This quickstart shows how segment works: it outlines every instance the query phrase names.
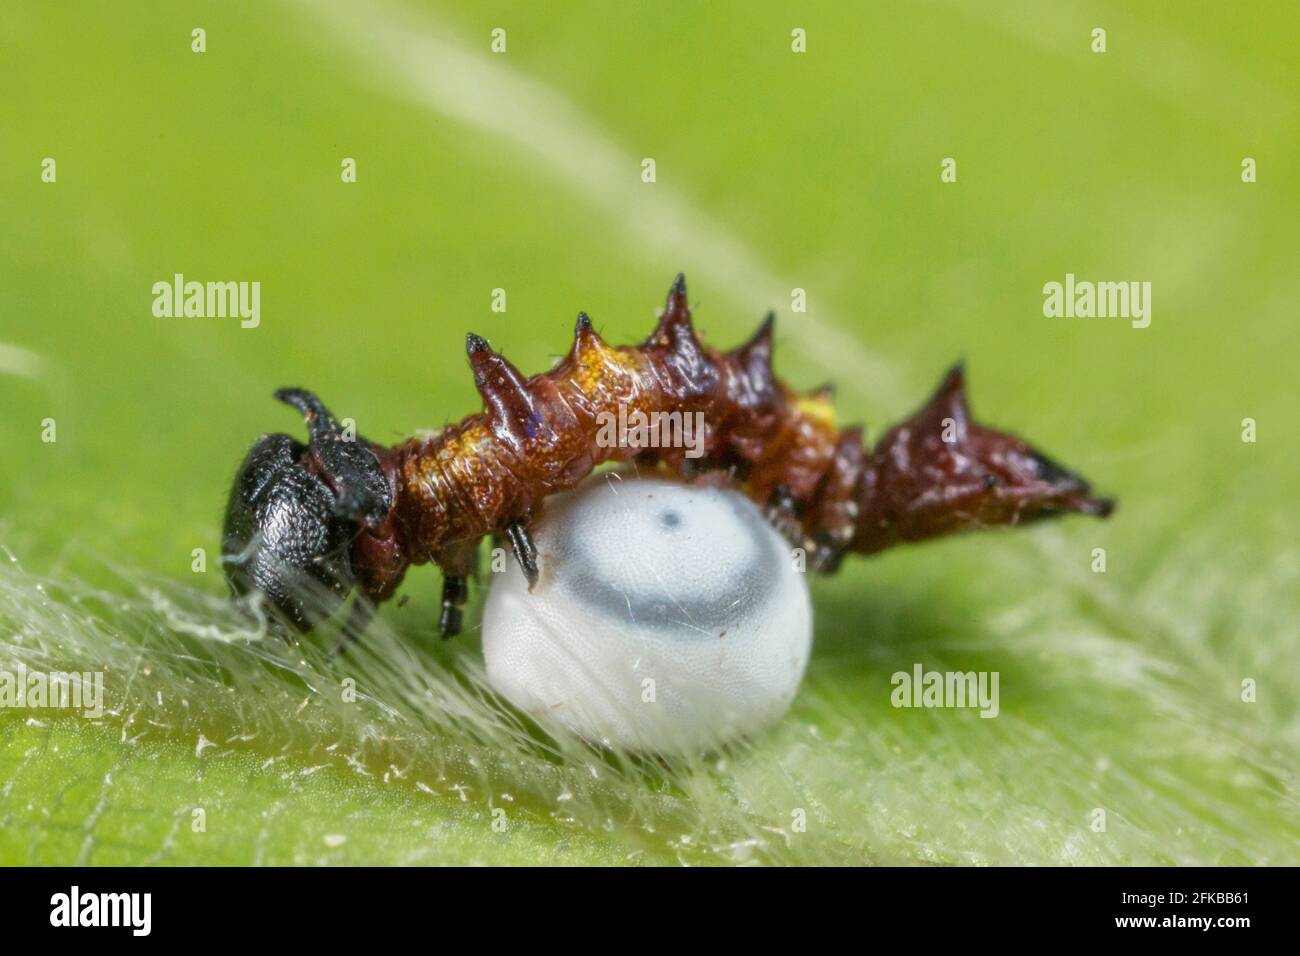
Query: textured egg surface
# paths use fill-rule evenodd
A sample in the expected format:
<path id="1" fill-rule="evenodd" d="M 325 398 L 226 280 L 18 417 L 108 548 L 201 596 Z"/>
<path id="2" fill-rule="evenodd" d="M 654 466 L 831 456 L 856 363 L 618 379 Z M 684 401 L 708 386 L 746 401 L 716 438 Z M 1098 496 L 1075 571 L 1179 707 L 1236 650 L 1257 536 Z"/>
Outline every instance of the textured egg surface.
<path id="1" fill-rule="evenodd" d="M 606 474 L 594 476 L 573 492 L 552 498 L 533 531 L 541 577 L 531 593 L 515 561 L 493 576 L 483 619 L 483 649 L 489 682 L 505 698 L 543 723 L 556 722 L 588 739 L 631 750 L 669 754 L 708 750 L 727 740 L 756 731 L 782 717 L 793 699 L 807 664 L 812 639 L 812 612 L 804 574 L 797 570 L 788 544 L 770 527 L 752 501 L 732 490 Z"/>

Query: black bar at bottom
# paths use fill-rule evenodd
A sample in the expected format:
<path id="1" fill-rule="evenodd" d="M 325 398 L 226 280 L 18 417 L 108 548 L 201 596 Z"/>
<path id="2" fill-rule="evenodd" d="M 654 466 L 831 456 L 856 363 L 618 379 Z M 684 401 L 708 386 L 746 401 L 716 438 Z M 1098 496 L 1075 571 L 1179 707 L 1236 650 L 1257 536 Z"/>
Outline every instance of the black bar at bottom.
<path id="1" fill-rule="evenodd" d="M 581 949 L 617 944 L 619 938 L 689 943 L 713 936 L 730 943 L 775 932 L 808 933 L 807 942 L 846 932 L 865 943 L 876 933 L 905 932 L 920 941 L 1078 940 L 1098 937 L 1185 940 L 1195 937 L 1229 944 L 1256 930 L 1284 928 L 1293 872 L 1263 869 L 956 869 L 942 868 L 806 870 L 587 870 L 197 869 L 66 869 L 0 870 L 0 914 L 7 943 L 35 934 L 123 941 L 154 939 L 212 944 L 258 942 L 372 946 L 386 940 L 500 944 L 507 935 Z"/>

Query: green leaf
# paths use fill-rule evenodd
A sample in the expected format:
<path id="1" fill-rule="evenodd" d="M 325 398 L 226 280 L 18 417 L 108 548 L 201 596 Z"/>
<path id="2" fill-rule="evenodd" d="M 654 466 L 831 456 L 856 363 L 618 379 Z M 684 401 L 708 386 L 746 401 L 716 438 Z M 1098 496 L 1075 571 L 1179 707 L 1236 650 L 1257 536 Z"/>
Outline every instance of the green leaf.
<path id="1" fill-rule="evenodd" d="M 0 667 L 103 672 L 106 713 L 96 720 L 52 710 L 0 712 L 0 863 L 610 863 L 1297 863 L 1300 723 L 1300 503 L 1294 493 L 1295 182 L 1283 167 L 1298 151 L 1295 9 L 1214 10 L 1189 22 L 1177 7 L 1103 9 L 1109 52 L 1090 52 L 1092 22 L 1052 8 L 1015 12 L 964 1 L 898 10 L 737 4 L 461 9 L 439 3 L 170 6 L 164 11 L 16 4 L 3 19 L 0 292 L 0 539 L 17 559 L 0 568 Z M 841 418 L 881 428 L 911 410 L 953 358 L 964 354 L 979 416 L 1029 437 L 1121 499 L 1114 519 L 962 539 L 858 561 L 815 586 L 817 636 L 807 682 L 783 725 L 728 752 L 665 767 L 550 737 L 487 690 L 474 634 L 437 644 L 435 575 L 416 570 L 363 649 L 332 663 L 325 634 L 290 645 L 255 639 L 224 603 L 218 527 L 232 471 L 255 435 L 301 426 L 269 393 L 283 385 L 309 386 L 371 438 L 395 441 L 478 408 L 460 344 L 476 330 L 531 373 L 565 350 L 579 308 L 614 342 L 640 340 L 676 271 L 686 270 L 703 336 L 722 347 L 741 340 L 769 307 L 778 309 L 777 369 L 800 389 L 835 379 Z M 1153 324 L 1043 317 L 1041 288 L 1066 276 L 1153 283 Z M 892 707 L 891 676 L 915 667 L 1000 673 L 1000 715 Z M 154 318 L 151 287 L 175 276 L 262 283 L 261 320 Z M 1259 161 L 1258 183 L 1239 180 L 1245 156 Z M 494 27 L 508 30 L 507 53 L 489 52 Z M 790 51 L 793 27 L 807 30 L 807 53 Z M 957 182 L 939 181 L 944 157 L 957 159 Z M 194 27 L 207 29 L 207 52 L 190 52 Z M 807 291 L 808 312 L 791 313 L 792 289 Z M 44 158 L 57 160 L 57 182 L 41 182 Z M 1258 422 L 1258 442 L 1240 440 L 1246 417 Z M 1107 550 L 1107 571 L 1091 572 L 1093 549 Z M 508 312 L 491 311 L 495 288 L 507 290 Z M 357 182 L 342 182 L 343 159 L 356 159 Z"/>

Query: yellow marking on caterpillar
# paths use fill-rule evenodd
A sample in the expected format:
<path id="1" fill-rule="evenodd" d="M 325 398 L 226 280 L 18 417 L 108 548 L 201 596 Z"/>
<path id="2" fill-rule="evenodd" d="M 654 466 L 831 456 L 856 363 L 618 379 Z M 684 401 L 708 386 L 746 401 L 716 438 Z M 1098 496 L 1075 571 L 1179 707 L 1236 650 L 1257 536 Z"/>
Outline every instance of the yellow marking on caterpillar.
<path id="1" fill-rule="evenodd" d="M 828 401 L 815 395 L 803 395 L 793 397 L 793 402 L 797 411 L 811 420 L 832 430 L 837 430 L 837 421 L 834 406 Z"/>

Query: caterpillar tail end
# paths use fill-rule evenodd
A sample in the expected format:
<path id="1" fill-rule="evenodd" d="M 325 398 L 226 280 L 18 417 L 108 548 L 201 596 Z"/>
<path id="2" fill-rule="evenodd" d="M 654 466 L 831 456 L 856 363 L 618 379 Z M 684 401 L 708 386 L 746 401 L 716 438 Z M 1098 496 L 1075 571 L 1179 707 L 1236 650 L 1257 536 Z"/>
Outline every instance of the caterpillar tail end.
<path id="1" fill-rule="evenodd" d="M 966 395 L 964 366 L 959 363 L 950 369 L 929 401 L 915 414 L 886 433 L 872 452 L 867 467 L 875 474 L 866 482 L 851 550 L 870 554 L 897 543 L 929 539 L 972 528 L 1016 526 L 1074 513 L 1105 519 L 1117 509 L 1114 499 L 1093 495 L 1090 482 L 1018 437 L 977 423 L 971 415 Z"/>

